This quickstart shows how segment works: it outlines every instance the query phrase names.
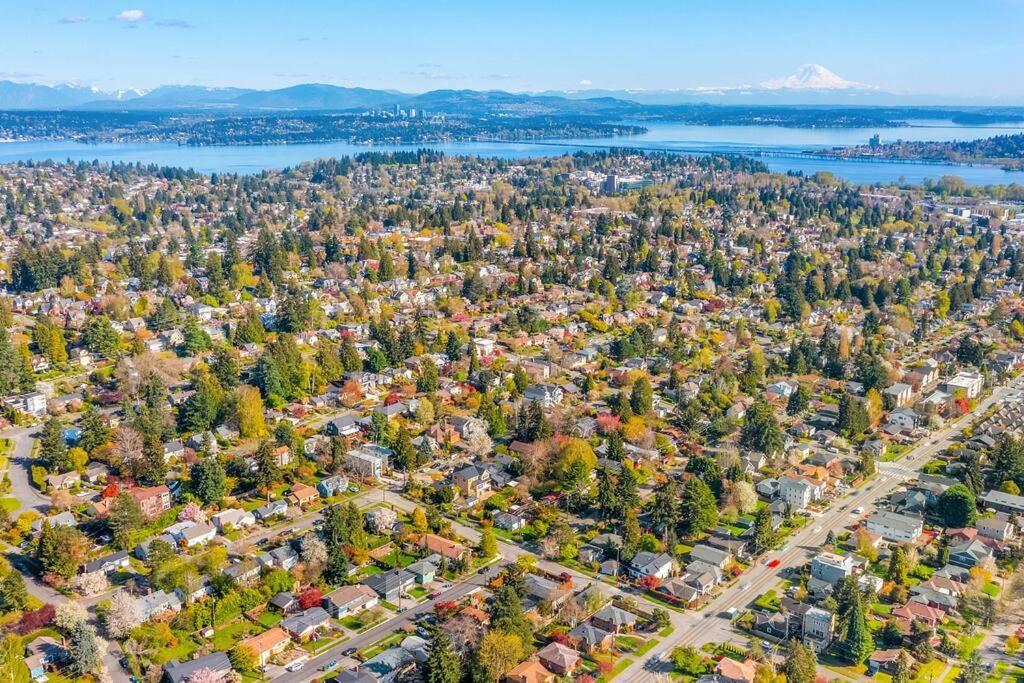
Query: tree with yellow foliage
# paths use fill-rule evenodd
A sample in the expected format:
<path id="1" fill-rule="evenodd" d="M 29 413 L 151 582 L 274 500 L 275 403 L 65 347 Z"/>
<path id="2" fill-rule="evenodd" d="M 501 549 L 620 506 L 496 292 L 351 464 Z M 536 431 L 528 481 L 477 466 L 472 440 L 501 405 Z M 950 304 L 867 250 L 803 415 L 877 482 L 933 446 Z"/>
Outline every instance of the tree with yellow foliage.
<path id="1" fill-rule="evenodd" d="M 235 412 L 239 434 L 244 438 L 259 438 L 267 435 L 267 430 L 264 415 L 264 405 L 258 389 L 248 385 L 242 385 L 236 390 L 235 399 Z"/>

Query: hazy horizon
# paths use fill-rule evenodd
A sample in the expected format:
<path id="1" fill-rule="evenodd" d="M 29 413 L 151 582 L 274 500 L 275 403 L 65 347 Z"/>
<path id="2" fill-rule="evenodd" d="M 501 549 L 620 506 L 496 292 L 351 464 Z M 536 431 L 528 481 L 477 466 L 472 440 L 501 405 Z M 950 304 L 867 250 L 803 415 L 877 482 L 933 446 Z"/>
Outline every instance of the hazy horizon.
<path id="1" fill-rule="evenodd" d="M 283 7 L 276 3 L 227 1 L 215 5 L 188 0 L 176 4 L 60 1 L 41 6 L 7 7 L 0 49 L 0 79 L 45 84 L 74 83 L 106 90 L 147 89 L 170 84 L 271 89 L 307 82 L 417 92 L 448 88 L 523 92 L 592 90 L 727 90 L 783 80 L 807 64 L 820 64 L 846 80 L 884 91 L 904 94 L 1024 102 L 1024 83 L 1018 75 L 1024 63 L 1023 39 L 1006 28 L 1024 24 L 1024 4 L 1015 0 L 991 0 L 966 7 L 954 1 L 885 3 L 874 0 L 848 5 L 799 1 L 781 7 L 736 0 L 711 7 L 656 0 L 625 10 L 622 4 L 600 0 L 551 4 L 529 0 L 510 6 L 481 6 L 460 0 L 430 5 L 401 0 L 346 7 L 319 1 Z"/>

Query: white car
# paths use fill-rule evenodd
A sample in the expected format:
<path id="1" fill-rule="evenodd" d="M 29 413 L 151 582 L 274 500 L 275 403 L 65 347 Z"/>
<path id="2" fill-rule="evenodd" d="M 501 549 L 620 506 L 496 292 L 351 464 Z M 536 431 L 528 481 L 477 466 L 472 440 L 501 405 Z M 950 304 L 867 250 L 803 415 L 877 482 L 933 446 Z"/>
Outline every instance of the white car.
<path id="1" fill-rule="evenodd" d="M 864 508 L 859 506 L 855 507 L 852 511 L 852 513 L 858 515 L 863 513 L 864 512 Z"/>

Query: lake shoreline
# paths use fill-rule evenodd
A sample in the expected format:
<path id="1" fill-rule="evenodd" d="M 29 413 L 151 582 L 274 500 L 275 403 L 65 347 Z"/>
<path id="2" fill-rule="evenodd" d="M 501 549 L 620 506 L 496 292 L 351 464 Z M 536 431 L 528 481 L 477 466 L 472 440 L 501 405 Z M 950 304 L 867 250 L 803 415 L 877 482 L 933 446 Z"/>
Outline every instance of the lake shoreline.
<path id="1" fill-rule="evenodd" d="M 1024 171 L 1004 171 L 998 167 L 968 166 L 945 162 L 893 162 L 885 160 L 832 158 L 826 153 L 835 148 L 862 144 L 877 133 L 883 140 L 912 138 L 923 140 L 990 136 L 993 128 L 957 126 L 938 121 L 912 127 L 881 129 L 796 129 L 770 126 L 649 125 L 648 132 L 640 135 L 512 140 L 490 138 L 467 141 L 446 140 L 403 144 L 278 142 L 271 144 L 190 145 L 160 142 L 118 143 L 20 140 L 0 142 L 0 163 L 35 161 L 124 162 L 188 169 L 198 172 L 250 174 L 289 167 L 320 158 L 352 156 L 371 151 L 412 151 L 429 148 L 447 154 L 512 159 L 567 155 L 580 152 L 627 148 L 651 152 L 696 155 L 748 156 L 763 161 L 772 172 L 811 175 L 822 170 L 855 184 L 917 184 L 955 174 L 971 185 L 997 185 L 1024 184 Z"/>

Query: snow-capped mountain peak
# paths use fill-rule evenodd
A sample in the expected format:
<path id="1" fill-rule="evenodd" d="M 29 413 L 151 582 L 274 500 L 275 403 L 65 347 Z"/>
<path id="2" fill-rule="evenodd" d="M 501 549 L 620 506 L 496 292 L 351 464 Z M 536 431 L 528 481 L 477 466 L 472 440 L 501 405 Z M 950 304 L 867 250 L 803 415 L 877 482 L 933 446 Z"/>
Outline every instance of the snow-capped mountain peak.
<path id="1" fill-rule="evenodd" d="M 876 90 L 876 87 L 853 81 L 846 80 L 823 66 L 816 64 L 808 64 L 803 66 L 795 73 L 786 77 L 767 81 L 760 84 L 761 88 L 768 90 L 849 90 L 853 89 L 862 90 Z"/>

